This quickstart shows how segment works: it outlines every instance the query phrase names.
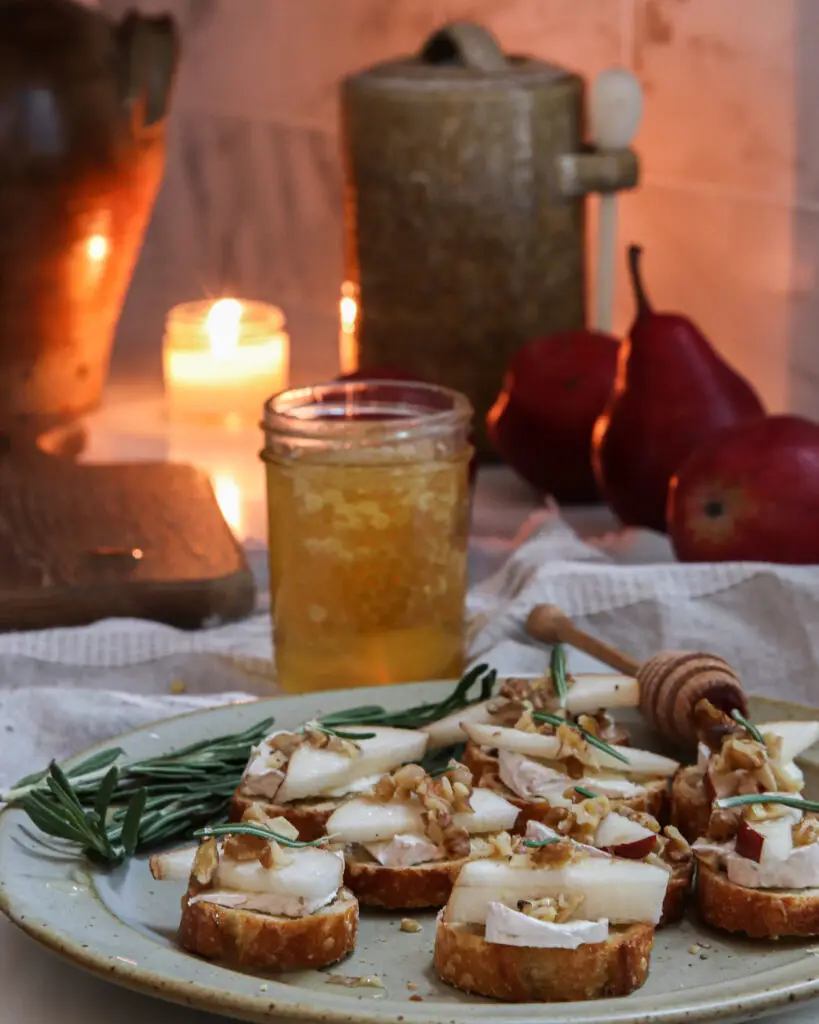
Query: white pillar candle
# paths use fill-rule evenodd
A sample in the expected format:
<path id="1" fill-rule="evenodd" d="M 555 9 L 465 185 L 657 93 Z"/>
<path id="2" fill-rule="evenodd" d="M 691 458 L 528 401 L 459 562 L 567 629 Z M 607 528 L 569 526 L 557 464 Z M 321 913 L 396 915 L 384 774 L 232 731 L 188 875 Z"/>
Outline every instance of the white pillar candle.
<path id="1" fill-rule="evenodd" d="M 172 421 L 226 426 L 232 428 L 255 425 L 260 421 L 264 400 L 288 387 L 289 342 L 282 310 L 264 303 L 225 299 L 184 303 L 173 308 L 167 316 L 163 349 L 164 379 L 169 414 Z"/>

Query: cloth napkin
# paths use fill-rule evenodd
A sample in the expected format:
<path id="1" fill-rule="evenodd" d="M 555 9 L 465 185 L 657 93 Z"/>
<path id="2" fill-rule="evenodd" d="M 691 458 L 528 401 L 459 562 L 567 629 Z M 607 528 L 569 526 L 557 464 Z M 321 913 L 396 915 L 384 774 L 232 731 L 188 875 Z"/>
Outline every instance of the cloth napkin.
<path id="1" fill-rule="evenodd" d="M 819 705 L 816 669 L 819 652 L 819 570 L 759 564 L 683 565 L 674 563 L 666 539 L 644 531 L 595 534 L 587 522 L 571 526 L 552 505 L 531 515 L 519 531 L 483 530 L 475 536 L 470 554 L 474 574 L 487 577 L 471 588 L 467 603 L 470 659 L 488 661 L 504 672 L 542 670 L 546 659 L 545 649 L 527 641 L 522 625 L 535 603 L 557 603 L 582 627 L 641 659 L 663 649 L 708 650 L 722 655 L 737 668 L 749 692 Z M 274 693 L 269 614 L 265 611 L 242 622 L 192 633 L 136 620 L 108 620 L 87 627 L 0 635 L 0 788 L 52 757 L 59 757 L 130 728 L 196 707 Z"/>

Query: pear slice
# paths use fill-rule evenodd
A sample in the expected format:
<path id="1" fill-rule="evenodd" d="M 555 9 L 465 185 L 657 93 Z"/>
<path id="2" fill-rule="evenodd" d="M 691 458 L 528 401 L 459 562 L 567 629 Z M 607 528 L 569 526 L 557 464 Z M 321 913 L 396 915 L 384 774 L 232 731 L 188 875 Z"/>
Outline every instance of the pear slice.
<path id="1" fill-rule="evenodd" d="M 582 912 L 584 920 L 608 919 L 613 925 L 641 921 L 656 923 L 660 920 L 669 874 L 662 868 L 635 860 L 590 858 L 556 867 L 536 868 L 516 867 L 506 862 L 494 860 L 468 861 L 461 870 L 446 909 L 447 921 L 484 924 L 490 902 L 500 902 L 515 908 L 519 900 L 534 900 L 562 894 L 583 896 Z"/>
<path id="2" fill-rule="evenodd" d="M 480 746 L 509 750 L 542 760 L 556 760 L 560 751 L 561 743 L 557 736 L 526 732 L 518 729 L 471 723 L 463 726 L 470 739 Z M 592 748 L 599 766 L 631 775 L 643 775 L 657 777 L 673 775 L 679 767 L 679 763 L 663 756 L 629 747 L 612 746 L 626 759 L 622 761 L 596 748 Z"/>
<path id="3" fill-rule="evenodd" d="M 471 834 L 481 834 L 511 830 L 519 814 L 519 809 L 499 794 L 486 788 L 475 788 L 470 798 L 471 812 L 458 812 L 453 815 L 453 826 L 464 828 Z"/>
<path id="4" fill-rule="evenodd" d="M 222 888 L 250 893 L 270 893 L 285 896 L 296 896 L 308 901 L 331 899 L 342 883 L 345 859 L 337 853 L 317 848 L 286 849 L 289 862 L 275 869 L 265 868 L 259 860 L 237 861 L 221 858 L 214 879 L 214 888 Z"/>
<path id="5" fill-rule="evenodd" d="M 424 834 L 424 826 L 421 803 L 412 800 L 383 802 L 363 797 L 349 800 L 339 806 L 330 816 L 326 824 L 327 833 L 346 843 L 370 843 L 393 838 L 396 834 Z"/>
<path id="6" fill-rule="evenodd" d="M 364 777 L 387 772 L 405 763 L 420 759 L 426 751 L 427 737 L 422 731 L 382 727 L 351 727 L 344 732 L 374 733 L 373 737 L 359 741 L 359 753 L 351 756 L 325 748 L 315 748 L 305 742 L 296 749 L 288 762 L 284 781 L 277 792 L 277 803 L 285 803 L 325 795 L 331 791 L 339 791 L 346 785 Z"/>
<path id="7" fill-rule="evenodd" d="M 639 687 L 636 679 L 629 676 L 610 673 L 572 675 L 573 681 L 567 694 L 566 707 L 569 712 L 574 714 L 585 713 L 593 713 L 601 709 L 637 707 L 639 703 Z"/>
<path id="8" fill-rule="evenodd" d="M 764 738 L 767 734 L 773 734 L 781 740 L 781 749 L 776 763 L 783 765 L 793 761 L 812 746 L 819 741 L 819 721 L 782 721 L 765 723 L 757 726 L 758 730 Z"/>
<path id="9" fill-rule="evenodd" d="M 639 860 L 645 857 L 654 850 L 657 840 L 656 834 L 639 823 L 613 811 L 601 820 L 595 834 L 595 844 L 616 856 Z"/>
<path id="10" fill-rule="evenodd" d="M 425 732 L 429 738 L 428 749 L 433 750 L 463 742 L 465 738 L 465 733 L 461 724 L 466 722 L 483 723 L 489 723 L 493 720 L 489 709 L 491 705 L 499 703 L 498 698 L 491 698 L 463 709 L 422 727 L 420 731 Z"/>
<path id="11" fill-rule="evenodd" d="M 193 845 L 175 850 L 152 855 L 149 861 L 149 865 L 152 876 L 157 880 L 168 881 L 188 881 L 192 871 L 194 861 L 198 847 Z"/>
<path id="12" fill-rule="evenodd" d="M 781 862 L 787 860 L 794 848 L 792 832 L 793 825 L 800 820 L 802 813 L 794 810 L 794 813 L 785 813 L 781 817 L 757 821 L 741 819 L 736 838 L 736 852 L 741 856 L 758 863 Z"/>

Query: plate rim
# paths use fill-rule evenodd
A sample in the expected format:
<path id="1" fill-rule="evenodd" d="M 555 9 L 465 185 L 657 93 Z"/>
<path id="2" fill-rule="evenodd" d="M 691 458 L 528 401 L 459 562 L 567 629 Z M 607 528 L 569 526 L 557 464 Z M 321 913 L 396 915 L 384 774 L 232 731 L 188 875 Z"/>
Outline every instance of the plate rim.
<path id="1" fill-rule="evenodd" d="M 14 880 L 0 860 L 0 912 L 38 944 L 93 975 L 126 988 L 174 1003 L 242 1020 L 270 1022 L 272 1014 L 288 1020 L 332 1024 L 374 1024 L 389 1021 L 401 1024 L 458 1024 L 466 1018 L 489 1022 L 502 1006 L 505 1024 L 676 1024 L 747 1019 L 746 1014 L 765 1015 L 783 1007 L 794 1007 L 819 995 L 819 970 L 811 977 L 804 977 L 801 962 L 779 966 L 761 977 L 774 976 L 773 984 L 747 994 L 735 993 L 693 1003 L 688 995 L 683 1006 L 640 1010 L 627 998 L 568 1003 L 409 1003 L 380 1000 L 349 1006 L 349 998 L 326 996 L 333 1005 L 310 1006 L 319 993 L 265 977 L 267 991 L 259 995 L 237 993 L 217 983 L 174 978 L 171 968 L 166 972 L 112 960 L 91 943 L 82 944 L 70 937 L 64 939 L 59 926 L 32 919 L 6 882 Z M 215 718 L 238 707 L 258 707 L 262 715 L 282 703 L 352 695 L 373 696 L 372 688 L 357 689 L 234 701 L 212 707 L 194 709 L 131 729 L 92 745 L 66 759 L 70 763 L 138 735 L 149 734 L 188 720 Z M 142 942 L 155 943 L 117 915 L 104 902 L 93 883 L 88 888 L 88 898 L 103 909 L 107 917 L 127 928 Z M 817 711 L 806 705 L 754 695 L 753 701 L 815 715 Z M 13 817 L 22 813 L 13 807 L 0 809 L 0 835 L 16 827 Z M 452 680 L 401 684 L 408 687 L 452 687 Z M 225 966 L 193 958 L 216 975 L 221 971 L 242 974 Z M 171 947 L 166 950 L 169 957 L 191 957 L 184 951 Z M 704 989 L 719 988 L 737 981 L 711 984 Z M 400 689 L 394 686 L 377 688 L 379 692 Z M 692 996 L 703 989 L 690 988 Z M 604 1004 L 605 1011 L 595 1013 Z"/>

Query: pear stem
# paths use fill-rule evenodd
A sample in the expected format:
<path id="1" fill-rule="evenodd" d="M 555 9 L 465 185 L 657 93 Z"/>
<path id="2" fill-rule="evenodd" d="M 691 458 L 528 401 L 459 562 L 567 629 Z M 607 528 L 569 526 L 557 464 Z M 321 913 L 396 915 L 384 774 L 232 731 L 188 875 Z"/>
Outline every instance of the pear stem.
<path id="1" fill-rule="evenodd" d="M 650 313 L 652 309 L 643 286 L 640 264 L 641 255 L 643 250 L 641 246 L 631 245 L 628 249 L 628 263 L 629 273 L 636 302 L 638 316 Z"/>

